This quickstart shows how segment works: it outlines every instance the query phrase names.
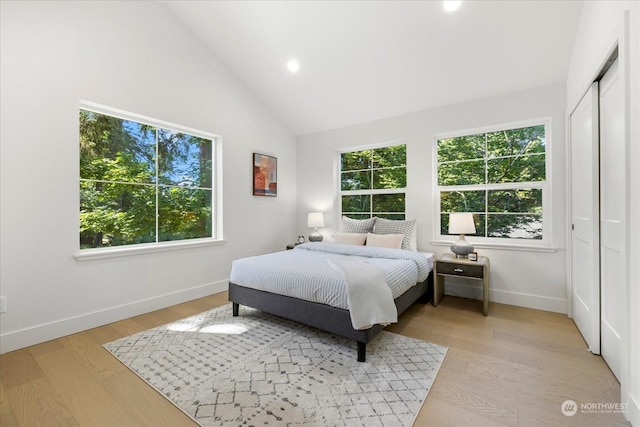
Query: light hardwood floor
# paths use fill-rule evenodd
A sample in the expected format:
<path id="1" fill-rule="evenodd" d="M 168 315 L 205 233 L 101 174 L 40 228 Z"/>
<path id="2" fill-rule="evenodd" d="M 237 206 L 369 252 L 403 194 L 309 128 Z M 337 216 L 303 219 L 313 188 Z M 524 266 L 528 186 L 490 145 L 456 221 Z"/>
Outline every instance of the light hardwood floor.
<path id="1" fill-rule="evenodd" d="M 569 399 L 578 403 L 615 403 L 620 401 L 620 386 L 602 359 L 589 353 L 583 340 L 572 321 L 564 315 L 492 303 L 488 318 L 481 315 L 481 303 L 447 296 L 437 308 L 419 302 L 401 316 L 399 323 L 389 327 L 390 331 L 449 347 L 446 358 L 415 424 L 421 426 L 611 426 L 628 425 L 621 414 L 589 413 L 580 410 L 572 417 L 563 416 L 561 403 Z M 221 293 L 6 354 L 0 356 L 0 423 L 1 427 L 24 426 L 196 426 L 196 424 L 103 349 L 102 344 L 228 303 L 226 293 Z"/>

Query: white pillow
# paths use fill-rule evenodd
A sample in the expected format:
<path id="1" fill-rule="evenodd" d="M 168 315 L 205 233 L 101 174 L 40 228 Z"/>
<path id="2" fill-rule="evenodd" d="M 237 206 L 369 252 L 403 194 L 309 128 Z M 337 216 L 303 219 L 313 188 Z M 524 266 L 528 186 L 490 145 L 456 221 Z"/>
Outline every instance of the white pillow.
<path id="1" fill-rule="evenodd" d="M 402 243 L 404 238 L 404 234 L 377 234 L 367 233 L 366 244 L 368 246 L 372 246 L 388 248 L 401 249 Z"/>
<path id="2" fill-rule="evenodd" d="M 401 248 L 406 250 L 417 251 L 417 230 L 416 219 L 408 220 L 390 220 L 382 218 L 376 218 L 374 229 L 374 234 L 403 234 L 404 237 Z"/>
<path id="3" fill-rule="evenodd" d="M 367 233 L 348 233 L 336 232 L 333 237 L 333 241 L 336 243 L 356 245 L 364 245 L 367 238 Z"/>

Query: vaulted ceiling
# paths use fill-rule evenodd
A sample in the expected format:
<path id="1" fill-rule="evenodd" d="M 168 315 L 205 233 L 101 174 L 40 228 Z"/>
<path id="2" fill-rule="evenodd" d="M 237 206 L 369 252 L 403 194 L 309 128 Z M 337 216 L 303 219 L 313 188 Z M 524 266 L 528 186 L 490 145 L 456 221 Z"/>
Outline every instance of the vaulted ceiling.
<path id="1" fill-rule="evenodd" d="M 453 13 L 444 10 L 440 1 L 166 1 L 167 7 L 235 73 L 252 92 L 297 135 L 320 131 L 565 81 L 582 5 L 582 1 L 463 1 L 461 7 Z M 294 57 L 301 64 L 298 73 L 290 73 L 285 64 Z"/>

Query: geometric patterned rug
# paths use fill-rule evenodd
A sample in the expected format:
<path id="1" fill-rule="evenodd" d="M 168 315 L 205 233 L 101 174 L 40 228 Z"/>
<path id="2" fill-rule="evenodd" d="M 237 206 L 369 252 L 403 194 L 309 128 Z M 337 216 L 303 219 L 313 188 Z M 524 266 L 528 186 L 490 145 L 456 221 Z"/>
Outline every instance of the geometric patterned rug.
<path id="1" fill-rule="evenodd" d="M 241 305 L 239 317 L 232 317 L 231 303 L 203 313 L 108 343 L 103 346 L 140 377 L 202 426 L 254 425 L 285 426 L 411 426 L 423 403 L 445 356 L 447 348 L 384 331 L 380 332 L 367 346 L 366 363 L 356 362 L 356 342 Z"/>

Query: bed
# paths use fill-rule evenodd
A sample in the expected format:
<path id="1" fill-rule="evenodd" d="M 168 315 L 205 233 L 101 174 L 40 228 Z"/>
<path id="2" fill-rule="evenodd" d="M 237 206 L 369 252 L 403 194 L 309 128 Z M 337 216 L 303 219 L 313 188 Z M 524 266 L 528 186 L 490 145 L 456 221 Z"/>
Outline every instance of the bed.
<path id="1" fill-rule="evenodd" d="M 427 303 L 433 293 L 433 254 L 405 250 L 325 242 L 315 242 L 299 245 L 290 250 L 235 260 L 232 265 L 229 286 L 229 299 L 233 305 L 233 315 L 238 317 L 240 304 L 355 340 L 357 344 L 357 360 L 363 363 L 366 359 L 366 344 L 390 322 L 376 323 L 363 327 L 354 320 L 355 313 L 375 307 L 375 303 L 354 303 L 353 278 L 346 275 L 346 270 L 337 267 L 364 268 L 373 274 L 382 275 L 398 316 L 421 298 Z"/>

